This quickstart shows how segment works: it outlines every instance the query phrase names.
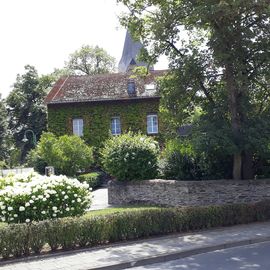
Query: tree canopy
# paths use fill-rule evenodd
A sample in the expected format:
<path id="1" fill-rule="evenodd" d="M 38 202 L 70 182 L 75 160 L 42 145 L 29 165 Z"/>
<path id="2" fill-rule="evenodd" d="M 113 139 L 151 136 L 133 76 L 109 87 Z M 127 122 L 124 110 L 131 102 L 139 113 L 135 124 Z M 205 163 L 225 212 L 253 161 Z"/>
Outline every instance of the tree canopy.
<path id="1" fill-rule="evenodd" d="M 46 106 L 44 103 L 44 99 L 47 93 L 48 88 L 51 86 L 52 80 L 52 76 L 45 76 L 39 77 L 36 69 L 32 66 L 27 65 L 25 68 L 25 73 L 22 75 L 18 75 L 12 91 L 7 98 L 6 102 L 7 108 L 9 125 L 8 127 L 14 137 L 17 147 L 23 146 L 22 157 L 23 158 L 28 150 L 34 146 L 30 144 L 33 138 L 29 138 L 29 143 L 23 144 L 22 140 L 27 129 L 31 129 L 36 135 L 38 139 L 41 134 L 46 128 L 47 123 Z"/>
<path id="2" fill-rule="evenodd" d="M 97 46 L 93 47 L 94 46 L 85 45 L 80 48 L 70 55 L 69 59 L 66 63 L 66 68 L 71 74 L 82 75 L 93 75 L 106 73 L 113 72 L 115 68 L 115 59 L 107 53 L 104 49 Z"/>
<path id="3" fill-rule="evenodd" d="M 233 155 L 233 177 L 236 179 L 252 177 L 252 162 L 255 154 L 260 154 L 266 149 L 269 142 L 270 122 L 270 49 L 270 14 L 269 1 L 265 0 L 203 0 L 199 1 L 185 0 L 174 0 L 170 1 L 156 0 L 117 0 L 128 7 L 129 12 L 121 17 L 121 23 L 127 27 L 135 38 L 140 38 L 148 49 L 148 61 L 155 59 L 162 54 L 168 55 L 171 72 L 161 83 L 162 104 L 164 113 L 168 115 L 171 123 L 177 126 L 188 121 L 198 107 L 202 109 L 202 114 L 197 124 L 200 131 L 201 138 L 207 138 L 223 151 Z"/>
<path id="4" fill-rule="evenodd" d="M 5 159 L 7 150 L 7 143 L 8 131 L 7 129 L 8 125 L 7 118 L 7 114 L 4 102 L 0 96 L 0 161 Z"/>

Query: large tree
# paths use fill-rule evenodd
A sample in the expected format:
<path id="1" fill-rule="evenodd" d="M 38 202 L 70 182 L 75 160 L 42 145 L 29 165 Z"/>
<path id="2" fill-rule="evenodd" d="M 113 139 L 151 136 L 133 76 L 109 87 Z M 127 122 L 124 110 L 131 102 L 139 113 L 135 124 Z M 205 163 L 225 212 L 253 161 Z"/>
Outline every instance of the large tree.
<path id="1" fill-rule="evenodd" d="M 7 98 L 6 102 L 7 106 L 9 125 L 9 129 L 13 136 L 17 147 L 22 147 L 22 160 L 23 160 L 27 151 L 34 146 L 33 143 L 33 139 L 30 133 L 27 134 L 29 142 L 23 144 L 22 140 L 26 130 L 30 129 L 34 132 L 38 139 L 43 131 L 46 130 L 47 119 L 46 106 L 44 103 L 44 99 L 47 93 L 47 89 L 51 86 L 53 80 L 51 76 L 45 76 L 39 77 L 36 69 L 32 66 L 27 65 L 25 68 L 25 73 L 22 75 L 18 75 L 12 91 Z"/>
<path id="2" fill-rule="evenodd" d="M 88 45 L 82 47 L 70 55 L 68 62 L 66 62 L 66 68 L 71 74 L 82 75 L 92 75 L 106 73 L 113 72 L 115 68 L 115 59 L 107 53 L 104 49 L 97 46 L 93 47 Z"/>
<path id="3" fill-rule="evenodd" d="M 7 148 L 8 132 L 7 128 L 8 124 L 7 119 L 7 115 L 6 108 L 4 102 L 1 98 L 1 95 L 0 97 L 0 161 L 5 159 L 7 155 Z"/>
<path id="4" fill-rule="evenodd" d="M 268 0 L 202 0 L 198 1 L 190 0 L 173 0 L 169 1 L 157 0 L 117 0 L 128 7 L 129 12 L 121 18 L 122 24 L 128 27 L 134 37 L 141 39 L 148 48 L 149 57 L 151 61 L 161 54 L 165 53 L 170 61 L 171 74 L 165 79 L 161 85 L 164 109 L 175 123 L 183 123 L 193 112 L 196 107 L 201 107 L 208 118 L 208 123 L 220 125 L 225 134 L 217 132 L 222 137 L 226 136 L 230 143 L 230 150 L 233 157 L 233 179 L 252 178 L 252 158 L 255 152 L 262 150 L 262 145 L 268 138 L 270 118 L 270 72 L 270 9 Z"/>

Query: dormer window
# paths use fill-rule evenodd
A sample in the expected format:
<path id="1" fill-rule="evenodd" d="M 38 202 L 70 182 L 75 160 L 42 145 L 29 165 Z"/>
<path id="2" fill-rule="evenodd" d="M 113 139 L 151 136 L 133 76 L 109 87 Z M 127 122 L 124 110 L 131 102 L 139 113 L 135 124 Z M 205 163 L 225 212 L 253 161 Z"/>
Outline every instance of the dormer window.
<path id="1" fill-rule="evenodd" d="M 145 84 L 145 90 L 148 91 L 154 91 L 156 88 L 154 83 L 150 83 L 152 84 Z"/>
<path id="2" fill-rule="evenodd" d="M 127 91 L 129 96 L 135 96 L 136 94 L 135 81 L 133 79 L 129 79 L 128 82 L 127 87 Z"/>

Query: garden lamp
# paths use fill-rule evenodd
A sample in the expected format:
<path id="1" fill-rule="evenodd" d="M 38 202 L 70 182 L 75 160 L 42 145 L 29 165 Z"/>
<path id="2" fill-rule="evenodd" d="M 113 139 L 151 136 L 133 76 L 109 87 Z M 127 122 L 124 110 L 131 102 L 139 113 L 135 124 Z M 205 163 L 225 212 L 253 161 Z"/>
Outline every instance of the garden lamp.
<path id="1" fill-rule="evenodd" d="M 34 134 L 33 130 L 29 129 L 27 130 L 25 130 L 23 140 L 22 138 L 22 142 L 26 143 L 27 142 L 29 141 L 26 135 L 30 132 L 31 133 L 33 138 L 33 143 L 35 147 L 37 143 L 35 132 Z"/>

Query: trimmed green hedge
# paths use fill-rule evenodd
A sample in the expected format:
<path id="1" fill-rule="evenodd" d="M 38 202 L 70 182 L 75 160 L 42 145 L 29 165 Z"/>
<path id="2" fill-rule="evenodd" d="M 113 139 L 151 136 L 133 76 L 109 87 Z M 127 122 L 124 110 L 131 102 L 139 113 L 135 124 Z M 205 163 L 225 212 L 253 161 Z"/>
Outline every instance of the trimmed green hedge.
<path id="1" fill-rule="evenodd" d="M 60 248 L 64 250 L 110 243 L 125 240 L 137 239 L 149 236 L 180 232 L 184 232 L 222 226 L 228 226 L 259 221 L 265 221 L 270 219 L 270 201 L 266 201 L 254 204 L 241 204 L 217 206 L 180 208 L 171 208 L 147 209 L 93 217 L 66 218 L 44 221 L 32 224 L 13 224 L 0 227 L 0 253 L 4 259 L 12 256 L 16 257 L 33 253 L 39 253 L 46 243 L 53 251 Z"/>
<path id="2" fill-rule="evenodd" d="M 77 178 L 80 182 L 86 182 L 89 186 L 89 187 L 93 189 L 100 186 L 102 184 L 102 180 L 104 176 L 104 173 L 100 172 L 91 172 L 93 173 L 88 173 L 79 175 Z"/>

